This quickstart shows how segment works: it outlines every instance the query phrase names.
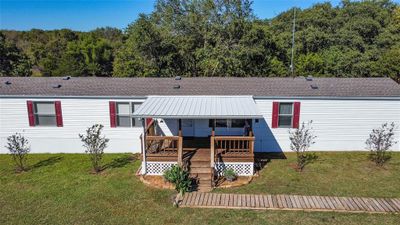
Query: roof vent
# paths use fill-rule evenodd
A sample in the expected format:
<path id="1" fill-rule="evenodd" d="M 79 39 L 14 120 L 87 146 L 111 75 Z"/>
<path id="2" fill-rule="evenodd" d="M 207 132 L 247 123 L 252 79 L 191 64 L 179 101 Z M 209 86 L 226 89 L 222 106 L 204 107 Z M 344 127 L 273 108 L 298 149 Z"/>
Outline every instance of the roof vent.
<path id="1" fill-rule="evenodd" d="M 5 84 L 7 85 L 11 85 L 12 84 L 11 81 L 6 81 Z"/>
<path id="2" fill-rule="evenodd" d="M 310 75 L 306 77 L 307 82 L 308 81 L 312 81 L 313 79 L 314 78 Z"/>
<path id="3" fill-rule="evenodd" d="M 309 86 L 313 89 L 318 89 L 318 86 L 316 84 L 312 84 Z"/>
<path id="4" fill-rule="evenodd" d="M 181 76 L 177 76 L 176 75 L 175 80 L 181 80 L 182 79 Z"/>
<path id="5" fill-rule="evenodd" d="M 70 80 L 71 78 L 71 76 L 67 76 L 63 77 L 63 80 Z"/>
<path id="6" fill-rule="evenodd" d="M 54 85 L 51 87 L 56 88 L 61 88 L 63 86 L 60 84 L 56 84 L 58 85 Z"/>
<path id="7" fill-rule="evenodd" d="M 180 85 L 174 85 L 173 88 L 176 89 L 180 89 Z"/>

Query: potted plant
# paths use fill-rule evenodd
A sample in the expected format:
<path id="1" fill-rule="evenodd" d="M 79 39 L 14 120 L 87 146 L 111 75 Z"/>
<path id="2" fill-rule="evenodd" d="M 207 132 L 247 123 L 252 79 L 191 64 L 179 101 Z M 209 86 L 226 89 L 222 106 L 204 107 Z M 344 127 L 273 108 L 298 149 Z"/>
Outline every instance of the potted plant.
<path id="1" fill-rule="evenodd" d="M 224 175 L 225 179 L 229 181 L 230 182 L 234 182 L 232 181 L 236 180 L 237 176 L 236 172 L 232 169 L 227 169 L 224 171 Z"/>

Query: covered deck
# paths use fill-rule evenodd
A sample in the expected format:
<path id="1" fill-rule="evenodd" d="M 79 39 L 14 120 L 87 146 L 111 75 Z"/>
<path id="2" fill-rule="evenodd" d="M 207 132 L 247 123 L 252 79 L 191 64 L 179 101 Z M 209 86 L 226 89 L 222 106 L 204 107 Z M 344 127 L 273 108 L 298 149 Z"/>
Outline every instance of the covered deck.
<path id="1" fill-rule="evenodd" d="M 163 171 L 175 164 L 182 166 L 192 172 L 197 170 L 194 165 L 198 165 L 200 172 L 211 168 L 214 172 L 221 173 L 226 169 L 233 168 L 238 175 L 253 175 L 254 157 L 254 144 L 255 138 L 252 131 L 251 122 L 253 118 L 260 118 L 260 115 L 251 96 L 226 97 L 222 96 L 196 96 L 192 97 L 186 96 L 163 96 L 161 97 L 149 97 L 135 113 L 137 117 L 143 118 L 143 125 L 144 131 L 141 137 L 142 147 L 142 174 L 162 175 Z M 208 120 L 210 125 L 209 135 L 198 136 L 194 135 L 190 137 L 183 135 L 182 122 L 183 119 L 200 120 Z M 216 133 L 216 120 L 240 120 L 244 126 L 238 129 L 241 130 L 242 135 L 226 133 Z M 161 119 L 175 119 L 178 123 L 178 128 L 175 135 L 166 135 L 159 126 L 158 121 Z"/>
<path id="2" fill-rule="evenodd" d="M 232 162 L 254 162 L 254 143 L 255 137 L 251 134 L 248 136 L 221 136 L 197 137 L 170 136 L 148 135 L 146 137 L 146 155 L 147 161 L 159 161 L 182 162 L 186 159 L 189 158 L 198 152 L 208 152 L 207 159 L 211 161 L 214 159 L 215 161 Z M 151 124 L 149 129 L 152 129 L 153 124 Z"/>

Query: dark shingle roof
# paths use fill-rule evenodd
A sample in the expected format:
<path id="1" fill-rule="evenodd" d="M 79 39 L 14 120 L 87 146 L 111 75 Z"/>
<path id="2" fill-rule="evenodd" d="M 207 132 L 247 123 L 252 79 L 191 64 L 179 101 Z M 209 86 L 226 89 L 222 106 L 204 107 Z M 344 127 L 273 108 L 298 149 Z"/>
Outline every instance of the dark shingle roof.
<path id="1" fill-rule="evenodd" d="M 0 77 L 0 95 L 54 96 L 137 96 L 160 95 L 242 95 L 265 96 L 280 96 L 284 97 L 307 96 L 353 97 L 400 97 L 400 86 L 390 78 L 314 78 L 311 82 L 302 77 L 293 78 L 225 78 L 221 77 L 183 78 L 180 81 L 173 78 L 126 78 L 74 77 L 69 80 L 63 80 L 62 77 L 49 77 L 45 78 L 29 77 Z M 180 85 L 180 89 L 175 89 L 173 85 Z M 54 88 L 54 86 L 61 84 L 61 88 Z M 318 89 L 313 89 L 310 85 L 315 85 Z M 5 84 L 8 80 L 11 84 Z"/>

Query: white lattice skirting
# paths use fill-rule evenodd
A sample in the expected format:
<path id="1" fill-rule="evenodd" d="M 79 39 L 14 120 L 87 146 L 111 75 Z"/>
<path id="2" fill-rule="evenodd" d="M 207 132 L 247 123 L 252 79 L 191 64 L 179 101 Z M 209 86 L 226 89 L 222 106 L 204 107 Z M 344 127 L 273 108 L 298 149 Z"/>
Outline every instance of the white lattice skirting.
<path id="1" fill-rule="evenodd" d="M 164 171 L 170 169 L 173 165 L 177 165 L 177 162 L 147 162 L 146 174 L 149 175 L 163 175 Z M 142 164 L 142 169 L 143 167 L 143 162 Z M 142 173 L 143 175 L 143 172 Z"/>
<path id="2" fill-rule="evenodd" d="M 237 162 L 237 163 L 232 162 L 228 162 L 226 163 L 216 163 L 214 167 L 216 171 L 219 175 L 223 175 L 224 170 L 229 169 L 233 169 L 237 175 L 242 176 L 252 176 L 254 173 L 254 163 L 250 162 L 246 163 Z"/>

